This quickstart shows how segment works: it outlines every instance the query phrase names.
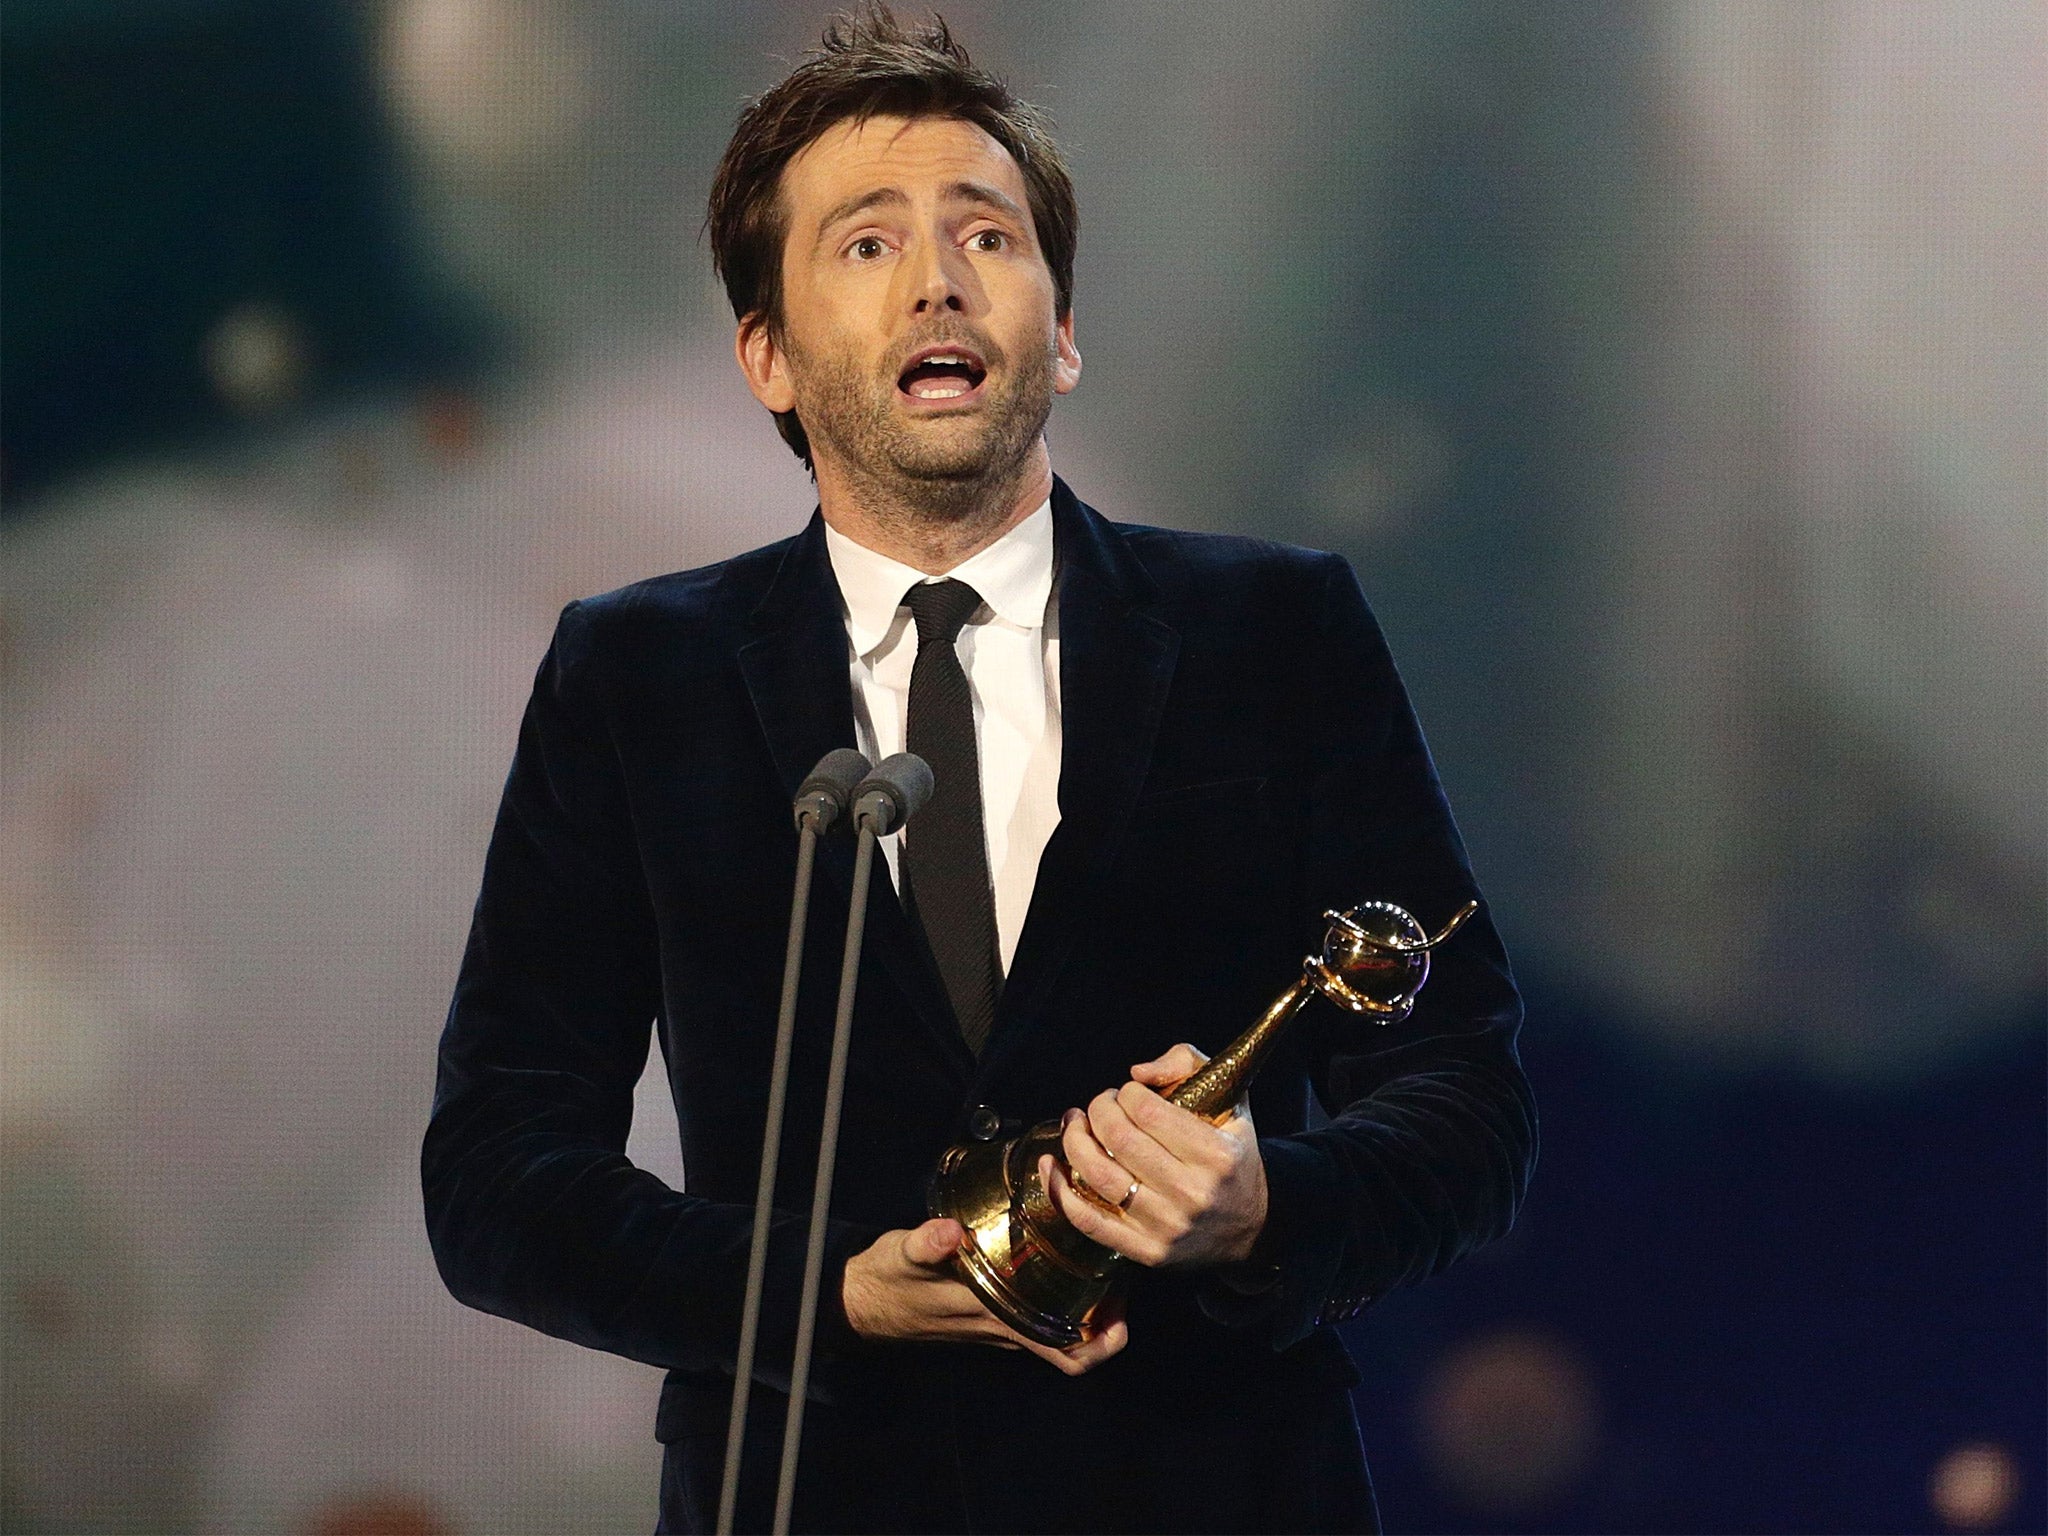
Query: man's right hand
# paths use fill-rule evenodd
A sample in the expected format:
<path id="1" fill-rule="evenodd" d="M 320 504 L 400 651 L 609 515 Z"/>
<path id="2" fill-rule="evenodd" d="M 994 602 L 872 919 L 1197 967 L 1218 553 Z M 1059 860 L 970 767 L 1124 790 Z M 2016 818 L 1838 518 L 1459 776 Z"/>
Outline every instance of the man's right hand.
<path id="1" fill-rule="evenodd" d="M 1119 1352 L 1127 1342 L 1127 1325 L 1120 1315 L 1110 1317 L 1082 1342 L 1061 1351 L 1023 1337 L 991 1314 L 976 1295 L 952 1275 L 950 1260 L 965 1235 L 960 1223 L 951 1219 L 935 1218 L 915 1228 L 891 1230 L 846 1262 L 841 1294 L 847 1318 L 855 1332 L 868 1339 L 970 1342 L 1031 1351 L 1070 1375 L 1081 1375 Z"/>

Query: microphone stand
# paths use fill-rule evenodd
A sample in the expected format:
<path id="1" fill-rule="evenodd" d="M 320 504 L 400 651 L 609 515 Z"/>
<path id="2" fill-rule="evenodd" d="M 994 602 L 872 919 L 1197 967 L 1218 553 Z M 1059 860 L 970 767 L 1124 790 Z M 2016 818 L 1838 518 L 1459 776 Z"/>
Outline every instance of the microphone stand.
<path id="1" fill-rule="evenodd" d="M 738 1480 L 755 1355 L 789 1071 L 793 1049 L 794 1024 L 817 840 L 846 808 L 854 786 L 863 781 L 872 766 L 865 755 L 851 749 L 839 749 L 823 758 L 801 787 L 792 807 L 798 830 L 798 849 L 775 1046 L 764 1132 L 717 1525 L 718 1536 L 731 1536 L 737 1504 Z"/>
<path id="2" fill-rule="evenodd" d="M 904 752 L 884 760 L 852 793 L 858 838 L 813 1197 L 773 1529 L 774 1536 L 788 1536 L 811 1361 L 852 1021 L 876 839 L 899 826 L 929 798 L 933 775 L 922 759 Z"/>

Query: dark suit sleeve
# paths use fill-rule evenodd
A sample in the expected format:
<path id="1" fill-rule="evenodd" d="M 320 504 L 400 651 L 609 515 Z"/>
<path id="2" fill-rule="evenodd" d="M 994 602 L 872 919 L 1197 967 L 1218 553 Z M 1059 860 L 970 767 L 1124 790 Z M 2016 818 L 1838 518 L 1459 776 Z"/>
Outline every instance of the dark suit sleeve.
<path id="1" fill-rule="evenodd" d="M 1430 978 L 1410 1019 L 1388 1027 L 1314 1003 L 1302 1017 L 1319 1097 L 1333 1119 L 1323 1128 L 1260 1140 L 1269 1189 L 1269 1217 L 1249 1266 L 1211 1282 L 1203 1304 L 1220 1322 L 1270 1327 L 1276 1349 L 1298 1342 L 1319 1323 L 1347 1316 L 1392 1289 L 1424 1279 L 1510 1228 L 1537 1153 L 1536 1115 L 1515 1045 L 1522 1010 L 1501 942 L 1484 905 L 1434 956 Z M 1322 680 L 1316 758 L 1310 769 L 1309 894 L 1315 911 L 1380 898 L 1405 906 L 1432 932 L 1479 892 L 1404 687 L 1348 563 L 1332 555 L 1320 593 L 1316 676 Z M 1277 1266 L 1277 1277 L 1261 1290 L 1242 1279 L 1259 1265 Z"/>
<path id="2" fill-rule="evenodd" d="M 658 941 L 618 756 L 607 726 L 588 610 L 573 601 L 562 612 L 524 715 L 440 1048 L 437 1087 L 421 1160 L 428 1230 L 441 1275 L 458 1300 L 566 1339 L 664 1367 L 734 1370 L 753 1210 L 675 1191 L 625 1157 L 634 1088 L 647 1059 L 651 1024 L 662 1002 Z M 787 1388 L 807 1220 L 783 1213 L 773 1227 L 756 1379 Z M 817 1348 L 820 1363 L 861 1345 L 837 1305 L 844 1262 L 880 1230 L 835 1222 L 828 1241 Z"/>

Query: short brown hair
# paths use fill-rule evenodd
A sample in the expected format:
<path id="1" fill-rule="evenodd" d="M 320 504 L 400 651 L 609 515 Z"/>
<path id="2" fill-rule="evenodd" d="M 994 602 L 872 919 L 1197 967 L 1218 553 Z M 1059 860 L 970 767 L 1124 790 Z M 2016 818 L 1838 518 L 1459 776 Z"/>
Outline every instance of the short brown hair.
<path id="1" fill-rule="evenodd" d="M 885 116 L 954 118 L 979 126 L 1011 155 L 1022 172 L 1037 239 L 1055 283 L 1057 315 L 1070 312 L 1079 215 L 1070 174 L 1041 110 L 1016 98 L 999 78 L 977 67 L 937 15 L 915 30 L 906 29 L 880 0 L 870 2 L 831 18 L 820 42 L 789 74 L 745 107 L 713 178 L 706 221 L 715 269 L 724 283 L 736 320 L 759 314 L 778 333 L 783 321 L 781 257 L 787 230 L 779 189 L 782 171 L 799 152 L 839 122 Z M 777 431 L 809 466 L 808 439 L 794 411 L 776 413 Z"/>

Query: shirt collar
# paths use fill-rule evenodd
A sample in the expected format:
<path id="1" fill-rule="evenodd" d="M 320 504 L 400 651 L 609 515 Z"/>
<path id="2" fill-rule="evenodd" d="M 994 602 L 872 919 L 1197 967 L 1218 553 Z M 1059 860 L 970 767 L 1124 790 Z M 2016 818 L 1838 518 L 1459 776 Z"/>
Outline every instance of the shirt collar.
<path id="1" fill-rule="evenodd" d="M 828 553 L 842 597 L 844 615 L 855 654 L 864 657 L 889 637 L 907 589 L 919 582 L 951 578 L 970 584 L 1000 619 L 1023 630 L 1042 627 L 1052 592 L 1054 569 L 1053 526 L 1049 496 L 1037 509 L 995 541 L 941 577 L 934 577 L 870 549 L 827 524 L 825 530 Z"/>

